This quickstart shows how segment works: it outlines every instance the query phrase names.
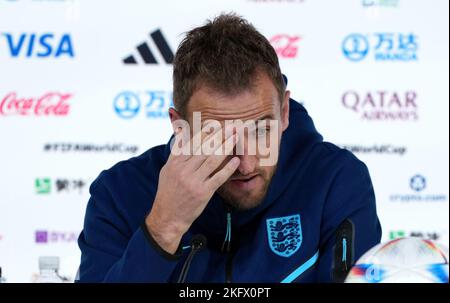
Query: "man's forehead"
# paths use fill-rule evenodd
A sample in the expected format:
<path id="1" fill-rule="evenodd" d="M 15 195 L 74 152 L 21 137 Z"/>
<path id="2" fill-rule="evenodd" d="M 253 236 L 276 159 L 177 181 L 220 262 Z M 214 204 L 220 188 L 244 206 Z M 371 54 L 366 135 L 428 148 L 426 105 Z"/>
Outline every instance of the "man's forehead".
<path id="1" fill-rule="evenodd" d="M 276 119 L 279 113 L 280 103 L 279 97 L 276 91 L 271 92 L 265 89 L 257 91 L 254 89 L 241 92 L 237 94 L 231 95 L 222 94 L 213 92 L 207 89 L 199 89 L 194 93 L 189 102 L 187 110 L 188 115 L 191 116 L 193 112 L 201 112 L 202 116 L 202 120 L 212 119 L 220 121 L 223 120 L 234 120 L 236 119 L 243 120 Z"/>
<path id="2" fill-rule="evenodd" d="M 251 109 L 248 108 L 244 110 L 225 111 L 221 110 L 208 109 L 198 110 L 201 114 L 201 121 L 211 120 L 215 120 L 221 122 L 232 120 L 250 121 L 253 120 L 272 120 L 277 119 L 277 114 L 276 107 L 271 105 L 262 106 Z"/>
<path id="3" fill-rule="evenodd" d="M 234 91 L 226 90 L 225 91 L 213 83 L 202 81 L 198 83 L 186 106 L 186 113 L 191 113 L 195 111 L 200 111 L 206 115 L 217 116 L 223 116 L 227 118 L 234 116 L 240 116 L 254 118 L 253 116 L 264 112 L 276 114 L 281 102 L 279 93 L 273 82 L 266 72 L 259 70 L 256 70 L 249 86 L 239 88 L 237 87 Z"/>

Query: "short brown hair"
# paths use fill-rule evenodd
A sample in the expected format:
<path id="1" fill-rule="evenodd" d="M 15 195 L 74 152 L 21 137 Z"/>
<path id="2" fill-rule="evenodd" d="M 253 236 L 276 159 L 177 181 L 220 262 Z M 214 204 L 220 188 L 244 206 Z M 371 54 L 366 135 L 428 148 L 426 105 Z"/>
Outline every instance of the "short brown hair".
<path id="1" fill-rule="evenodd" d="M 250 88 L 252 84 L 252 78 L 257 70 L 262 69 L 272 80 L 282 100 L 285 91 L 285 87 L 276 53 L 270 42 L 247 21 L 241 17 L 232 14 L 221 14 L 212 21 L 208 20 L 204 26 L 195 28 L 188 32 L 178 48 L 174 58 L 173 83 L 174 105 L 178 112 L 184 117 L 188 101 L 200 84 L 204 84 L 225 94 L 235 94 Z"/>

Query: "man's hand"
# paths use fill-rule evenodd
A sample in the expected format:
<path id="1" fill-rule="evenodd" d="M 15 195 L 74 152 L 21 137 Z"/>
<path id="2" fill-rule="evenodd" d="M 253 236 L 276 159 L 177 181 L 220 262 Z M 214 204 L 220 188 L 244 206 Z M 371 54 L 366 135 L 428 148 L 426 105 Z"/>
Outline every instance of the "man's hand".
<path id="1" fill-rule="evenodd" d="M 171 254 L 175 253 L 183 235 L 190 227 L 194 220 L 198 218 L 217 189 L 226 182 L 238 167 L 240 162 L 239 157 L 234 157 L 222 166 L 225 161 L 230 158 L 238 139 L 237 134 L 231 134 L 217 149 L 221 154 L 213 153 L 209 155 L 198 155 L 194 153 L 190 155 L 175 155 L 171 153 L 166 164 L 162 168 L 160 172 L 158 188 L 153 206 L 150 213 L 146 219 L 146 226 L 155 241 L 166 251 Z M 205 146 L 214 140 L 220 140 L 218 136 L 222 137 L 222 131 L 217 131 L 204 139 L 202 145 Z M 201 132 L 195 136 L 202 136 Z"/>

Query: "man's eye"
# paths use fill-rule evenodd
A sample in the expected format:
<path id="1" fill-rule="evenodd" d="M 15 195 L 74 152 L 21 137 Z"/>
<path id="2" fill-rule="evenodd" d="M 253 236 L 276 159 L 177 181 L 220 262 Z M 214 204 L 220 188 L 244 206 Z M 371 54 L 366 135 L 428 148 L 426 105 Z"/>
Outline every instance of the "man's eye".
<path id="1" fill-rule="evenodd" d="M 257 131 L 257 136 L 260 137 L 265 136 L 270 132 L 270 128 L 258 128 Z"/>

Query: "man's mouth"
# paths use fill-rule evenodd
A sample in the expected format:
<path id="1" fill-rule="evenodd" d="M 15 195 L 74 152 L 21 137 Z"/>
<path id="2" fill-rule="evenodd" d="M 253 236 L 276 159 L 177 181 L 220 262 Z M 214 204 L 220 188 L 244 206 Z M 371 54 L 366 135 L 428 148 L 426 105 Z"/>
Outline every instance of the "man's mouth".
<path id="1" fill-rule="evenodd" d="M 250 190 L 256 187 L 256 186 L 258 182 L 261 177 L 258 173 L 253 175 L 247 176 L 243 176 L 232 178 L 230 180 L 230 184 L 234 187 L 238 188 L 239 189 Z"/>

